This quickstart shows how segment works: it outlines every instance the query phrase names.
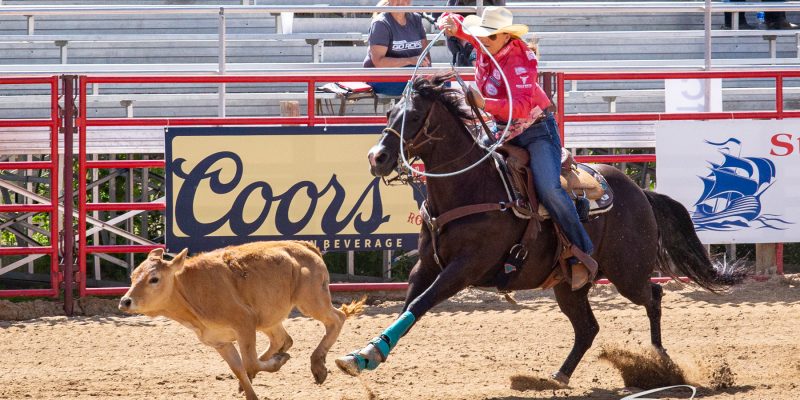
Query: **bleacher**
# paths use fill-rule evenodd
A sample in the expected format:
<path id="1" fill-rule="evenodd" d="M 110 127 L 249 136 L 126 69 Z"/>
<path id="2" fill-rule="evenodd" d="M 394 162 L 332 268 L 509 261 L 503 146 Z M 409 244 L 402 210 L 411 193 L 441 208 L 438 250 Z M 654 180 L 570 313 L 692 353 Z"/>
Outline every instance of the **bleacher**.
<path id="1" fill-rule="evenodd" d="M 219 63 L 219 16 L 214 13 L 187 14 L 169 13 L 59 15 L 35 14 L 36 5 L 107 5 L 100 0 L 3 0 L 0 10 L 0 75 L 97 72 L 122 73 L 138 71 L 149 73 L 180 71 L 215 73 Z M 702 13 L 586 13 L 542 14 L 517 12 L 517 21 L 530 25 L 540 45 L 543 70 L 564 70 L 702 68 L 704 53 Z M 367 50 L 365 41 L 370 15 L 366 13 L 295 13 L 289 16 L 267 13 L 228 13 L 225 18 L 227 72 L 234 73 L 245 66 L 250 74 L 279 68 L 312 70 L 336 67 L 359 67 Z M 218 85 L 147 85 L 98 86 L 89 98 L 91 117 L 205 117 L 218 115 Z M 722 24 L 722 13 L 713 14 L 713 66 L 729 65 L 752 68 L 794 67 L 798 65 L 798 32 L 789 31 L 724 31 L 716 29 Z M 566 111 L 570 113 L 609 112 L 661 112 L 664 108 L 663 81 L 615 82 L 582 82 L 579 87 L 567 86 Z M 274 116 L 280 113 L 279 101 L 296 100 L 305 110 L 304 84 L 227 85 L 226 116 Z M 723 107 L 725 111 L 771 109 L 775 106 L 770 82 L 766 80 L 724 82 Z M 48 114 L 48 100 L 40 90 L 0 87 L 0 118 L 35 118 Z M 138 0 L 125 3 L 144 6 L 248 6 L 256 0 Z M 784 81 L 787 110 L 800 104 L 799 81 Z M 256 6 L 318 5 L 325 0 L 262 0 Z M 348 115 L 375 115 L 372 102 L 360 102 L 347 107 Z M 443 67 L 450 57 L 445 47 L 440 44 L 432 53 L 435 63 Z M 1 14 L 5 7 L 31 7 L 33 17 Z M 568 138 L 598 128 L 575 124 L 567 127 Z M 375 1 L 340 0 L 336 6 L 373 6 Z M 443 1 L 415 1 L 414 5 L 442 6 Z M 537 4 L 509 0 L 508 5 Z M 639 147 L 647 142 L 637 139 L 629 141 Z M 750 12 L 747 19 L 755 21 L 755 12 Z M 636 128 L 626 132 L 636 138 Z M 581 144 L 589 144 L 595 139 L 587 138 Z M 798 21 L 799 15 L 790 13 L 790 17 Z"/>

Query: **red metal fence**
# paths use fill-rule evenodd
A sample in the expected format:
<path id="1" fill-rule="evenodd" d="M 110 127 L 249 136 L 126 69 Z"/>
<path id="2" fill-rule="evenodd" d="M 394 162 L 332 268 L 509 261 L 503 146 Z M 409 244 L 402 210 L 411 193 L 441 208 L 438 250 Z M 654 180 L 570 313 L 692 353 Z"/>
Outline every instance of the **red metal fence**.
<path id="1" fill-rule="evenodd" d="M 614 113 L 570 115 L 559 113 L 557 119 L 561 128 L 562 144 L 563 140 L 564 125 L 570 122 L 612 122 L 635 121 L 684 120 L 761 119 L 800 118 L 800 110 L 784 111 L 784 78 L 800 78 L 800 71 L 789 71 L 705 72 L 650 72 L 628 73 L 557 73 L 558 110 L 565 110 L 565 81 L 627 81 L 683 79 L 773 79 L 775 83 L 775 109 L 767 111 L 709 112 L 699 113 Z M 656 162 L 656 154 L 636 154 L 634 155 L 605 155 L 576 157 L 577 161 L 602 163 L 617 162 Z M 783 275 L 783 243 L 776 245 L 777 272 Z"/>
<path id="2" fill-rule="evenodd" d="M 0 170 L 49 170 L 50 199 L 49 203 L 27 204 L 0 204 L 0 212 L 14 213 L 27 212 L 48 212 L 50 217 L 49 222 L 50 240 L 48 246 L 16 247 L 0 247 L 0 255 L 22 255 L 45 254 L 50 256 L 50 288 L 38 289 L 0 290 L 0 297 L 33 296 L 41 296 L 56 297 L 60 294 L 59 285 L 62 279 L 59 270 L 59 241 L 58 182 L 59 161 L 58 144 L 60 121 L 58 104 L 59 92 L 59 81 L 57 76 L 50 77 L 28 77 L 0 78 L 0 86 L 7 85 L 48 85 L 50 89 L 50 118 L 34 119 L 0 119 L 0 127 L 14 128 L 35 127 L 50 128 L 50 161 L 44 161 L 0 162 Z"/>
<path id="3" fill-rule="evenodd" d="M 126 287 L 91 288 L 86 286 L 86 276 L 87 254 L 92 253 L 144 253 L 161 246 L 133 245 L 87 245 L 86 218 L 89 212 L 96 211 L 165 210 L 165 203 L 99 203 L 95 198 L 92 203 L 87 203 L 87 171 L 96 168 L 164 168 L 166 163 L 162 160 L 129 161 L 88 161 L 86 151 L 87 128 L 102 126 L 214 126 L 251 125 L 303 125 L 314 126 L 320 124 L 368 124 L 385 123 L 386 117 L 342 116 L 317 116 L 315 108 L 315 87 L 318 82 L 352 81 L 355 77 L 349 76 L 300 77 L 296 76 L 133 76 L 126 77 L 99 76 L 82 76 L 79 80 L 79 116 L 77 123 L 79 130 L 79 217 L 78 249 L 79 277 L 78 287 L 80 296 L 91 295 L 119 295 L 127 291 Z M 306 116 L 292 117 L 255 117 L 185 118 L 87 118 L 87 94 L 88 86 L 94 84 L 144 84 L 142 83 L 182 84 L 279 83 L 305 83 L 308 89 Z M 408 79 L 407 76 L 374 77 L 374 81 L 388 81 Z M 385 285 L 373 290 L 397 290 Z M 343 289 L 333 284 L 331 289 L 335 291 Z"/>
<path id="4" fill-rule="evenodd" d="M 87 255 L 93 253 L 143 253 L 164 245 L 88 245 L 86 224 L 88 212 L 96 211 L 165 210 L 165 203 L 120 203 L 88 201 L 87 172 L 93 169 L 126 168 L 165 168 L 164 160 L 113 160 L 91 161 L 87 158 L 87 131 L 89 127 L 112 126 L 219 126 L 242 125 L 300 125 L 385 123 L 385 117 L 345 116 L 317 116 L 315 109 L 315 87 L 318 82 L 350 81 L 357 78 L 350 76 L 286 76 L 80 76 L 78 85 L 79 109 L 76 124 L 79 136 L 78 211 L 78 274 L 77 279 L 79 295 L 118 295 L 124 293 L 126 287 L 106 288 L 87 288 Z M 308 92 L 306 115 L 297 117 L 273 117 L 165 118 L 89 118 L 87 112 L 87 86 L 94 84 L 144 84 L 148 83 L 170 84 L 287 83 L 306 83 Z M 558 114 L 557 118 L 563 134 L 564 125 L 573 122 L 740 119 L 746 118 L 779 119 L 800 117 L 800 111 L 785 111 L 783 105 L 783 79 L 788 78 L 800 78 L 800 71 L 767 71 L 759 72 L 573 73 L 558 73 L 556 77 L 558 109 L 564 110 L 565 81 L 600 81 L 728 78 L 733 79 L 775 79 L 775 110 L 767 111 L 693 113 L 648 113 Z M 18 78 L 0 79 L 0 84 L 20 84 L 49 83 L 52 89 L 52 112 L 50 120 L 0 120 L 0 126 L 43 126 L 52 128 L 52 156 L 50 162 L 0 164 L 0 169 L 40 168 L 58 171 L 57 132 L 61 122 L 58 115 L 58 77 L 44 78 Z M 57 296 L 59 281 L 56 240 L 49 247 L 33 248 L 0 248 L 0 255 L 46 253 L 52 255 L 52 289 L 37 291 L 0 291 L 0 296 L 33 295 Z M 50 204 L 34 205 L 1 205 L 0 211 L 45 211 L 57 215 L 57 180 L 55 172 L 51 174 L 52 199 Z M 628 155 L 579 156 L 577 160 L 585 162 L 655 162 L 655 154 Z M 349 284 L 331 285 L 332 291 L 361 290 L 405 290 L 404 283 L 379 284 Z M 372 77 L 376 81 L 389 81 L 407 79 L 403 76 Z M 782 244 L 776 248 L 780 274 L 782 272 Z M 57 226 L 51 224 L 53 238 L 58 237 Z"/>

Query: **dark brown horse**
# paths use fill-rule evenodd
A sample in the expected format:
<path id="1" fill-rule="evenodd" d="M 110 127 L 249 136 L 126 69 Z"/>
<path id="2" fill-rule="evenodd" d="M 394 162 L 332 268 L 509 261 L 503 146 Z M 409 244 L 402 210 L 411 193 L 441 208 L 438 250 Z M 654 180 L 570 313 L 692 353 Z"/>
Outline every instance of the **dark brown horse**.
<path id="1" fill-rule="evenodd" d="M 705 249 L 697 237 L 686 209 L 679 203 L 664 195 L 642 190 L 622 172 L 608 165 L 595 165 L 613 190 L 615 205 L 611 210 L 584 224 L 596 248 L 594 255 L 600 267 L 600 277 L 608 278 L 621 294 L 637 305 L 643 305 L 649 318 L 652 346 L 663 352 L 660 323 L 662 288 L 648 279 L 655 269 L 669 275 L 682 274 L 706 289 L 714 291 L 724 288 L 731 278 L 720 274 L 713 268 Z M 430 226 L 423 224 L 419 242 L 419 261 L 411 271 L 405 307 L 398 320 L 361 350 L 337 359 L 337 365 L 348 374 L 355 375 L 366 369 L 373 369 L 383 362 L 402 335 L 431 308 L 469 286 L 491 287 L 496 285 L 495 278 L 513 245 L 519 241 L 528 223 L 510 211 L 494 210 L 457 218 L 440 229 L 436 243 L 442 268 L 435 259 Z M 462 123 L 465 106 L 461 93 L 443 85 L 451 76 L 437 76 L 431 79 L 418 78 L 414 81 L 412 94 L 399 102 L 390 112 L 386 130 L 369 154 L 372 175 L 386 176 L 392 173 L 398 164 L 401 139 L 408 154 L 420 157 L 429 172 L 438 173 L 459 170 L 479 160 L 486 154 Z M 427 179 L 427 208 L 432 218 L 462 206 L 504 201 L 505 189 L 491 160 L 456 176 Z M 569 318 L 575 333 L 573 348 L 553 378 L 565 385 L 600 329 L 587 299 L 588 285 L 574 292 L 568 283 L 562 282 L 553 288 L 560 310 Z M 538 288 L 550 274 L 555 263 L 557 240 L 552 223 L 546 219 L 536 239 L 529 247 L 529 254 L 520 272 L 509 281 L 507 288 L 513 290 Z M 406 127 L 401 128 L 404 113 Z"/>

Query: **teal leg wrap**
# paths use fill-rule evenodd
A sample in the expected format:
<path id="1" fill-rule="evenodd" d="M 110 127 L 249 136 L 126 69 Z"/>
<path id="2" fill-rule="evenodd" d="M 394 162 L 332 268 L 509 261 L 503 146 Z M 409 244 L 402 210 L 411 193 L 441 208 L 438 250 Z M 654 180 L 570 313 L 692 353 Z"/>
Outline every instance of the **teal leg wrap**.
<path id="1" fill-rule="evenodd" d="M 382 335 L 373 339 L 370 343 L 378 349 L 385 360 L 388 356 L 390 352 L 396 345 L 399 340 L 410 328 L 416 320 L 415 316 L 411 312 L 406 311 L 388 328 L 384 331 Z"/>

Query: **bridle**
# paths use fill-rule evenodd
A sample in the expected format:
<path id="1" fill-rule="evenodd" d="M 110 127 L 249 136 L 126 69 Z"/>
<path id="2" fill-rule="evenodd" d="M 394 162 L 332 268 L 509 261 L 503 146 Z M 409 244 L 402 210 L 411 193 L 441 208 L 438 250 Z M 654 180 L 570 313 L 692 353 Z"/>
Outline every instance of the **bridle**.
<path id="1" fill-rule="evenodd" d="M 409 155 L 412 155 L 424 145 L 429 142 L 434 141 L 439 141 L 445 138 L 442 136 L 434 136 L 434 133 L 438 130 L 430 131 L 431 116 L 433 115 L 433 110 L 437 105 L 439 103 L 434 100 L 426 115 L 422 125 L 410 142 L 403 138 L 400 132 L 399 132 L 393 128 L 387 127 L 383 129 L 383 133 L 391 133 L 398 137 L 403 143 Z"/>

